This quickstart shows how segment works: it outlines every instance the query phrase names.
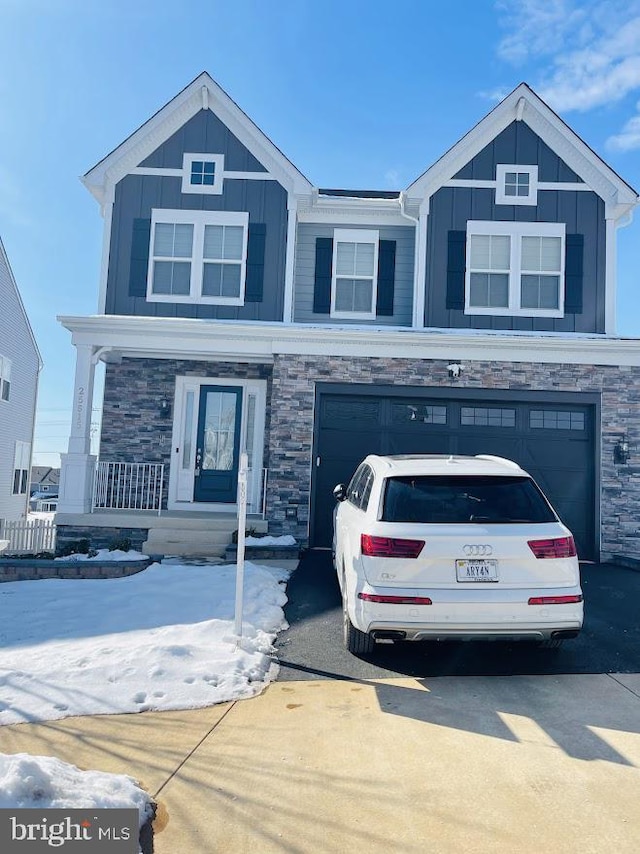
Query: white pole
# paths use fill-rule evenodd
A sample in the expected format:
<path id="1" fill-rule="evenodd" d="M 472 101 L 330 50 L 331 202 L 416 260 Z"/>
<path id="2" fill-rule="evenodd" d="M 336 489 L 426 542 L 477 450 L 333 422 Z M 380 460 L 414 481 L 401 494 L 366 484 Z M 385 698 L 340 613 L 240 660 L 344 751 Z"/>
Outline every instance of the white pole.
<path id="1" fill-rule="evenodd" d="M 243 588 L 244 576 L 245 548 L 245 539 L 247 498 L 248 454 L 244 451 L 240 456 L 240 467 L 238 475 L 238 489 L 237 493 L 238 515 L 237 571 L 236 580 L 235 623 L 235 633 L 237 637 L 242 637 Z"/>

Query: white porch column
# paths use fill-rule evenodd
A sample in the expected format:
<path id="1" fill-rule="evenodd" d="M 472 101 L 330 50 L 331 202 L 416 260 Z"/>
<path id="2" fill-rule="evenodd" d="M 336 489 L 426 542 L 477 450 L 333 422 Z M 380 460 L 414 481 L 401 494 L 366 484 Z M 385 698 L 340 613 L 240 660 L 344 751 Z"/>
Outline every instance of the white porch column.
<path id="1" fill-rule="evenodd" d="M 87 513 L 91 511 L 92 494 L 96 457 L 90 454 L 91 437 L 90 433 L 95 370 L 94 355 L 94 347 L 90 345 L 76 345 L 76 366 L 71 429 L 67 454 L 61 454 L 60 492 L 57 509 L 59 513 Z"/>

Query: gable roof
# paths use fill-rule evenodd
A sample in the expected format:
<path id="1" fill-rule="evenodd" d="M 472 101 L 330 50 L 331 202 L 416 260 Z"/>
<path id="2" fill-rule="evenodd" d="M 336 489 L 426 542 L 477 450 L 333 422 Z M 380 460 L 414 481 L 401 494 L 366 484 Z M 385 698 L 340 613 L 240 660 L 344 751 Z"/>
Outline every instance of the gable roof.
<path id="1" fill-rule="evenodd" d="M 4 265 L 7 271 L 9 280 L 14 290 L 19 307 L 23 315 L 29 334 L 38 362 L 40 371 L 43 366 L 43 362 L 32 327 L 19 290 L 3 243 L 0 236 L 0 264 Z"/>
<path id="2" fill-rule="evenodd" d="M 299 193 L 310 193 L 313 187 L 308 180 L 240 108 L 207 72 L 203 72 L 147 121 L 84 175 L 81 180 L 98 201 L 102 204 L 115 184 L 142 162 L 184 125 L 191 118 L 202 109 L 210 109 L 288 191 Z"/>
<path id="3" fill-rule="evenodd" d="M 448 181 L 513 121 L 522 120 L 598 195 L 604 200 L 612 216 L 617 219 L 625 214 L 640 201 L 637 192 L 618 175 L 525 83 L 521 83 L 486 116 L 407 188 L 406 193 L 410 199 L 428 198 Z"/>

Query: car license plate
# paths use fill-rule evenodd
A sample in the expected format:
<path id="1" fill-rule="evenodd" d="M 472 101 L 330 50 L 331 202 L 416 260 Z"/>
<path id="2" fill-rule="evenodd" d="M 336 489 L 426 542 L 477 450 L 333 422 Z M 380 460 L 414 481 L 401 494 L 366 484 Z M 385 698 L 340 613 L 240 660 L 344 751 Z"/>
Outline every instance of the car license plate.
<path id="1" fill-rule="evenodd" d="M 456 560 L 456 573 L 458 582 L 498 582 L 498 569 L 496 560 L 461 560 Z"/>

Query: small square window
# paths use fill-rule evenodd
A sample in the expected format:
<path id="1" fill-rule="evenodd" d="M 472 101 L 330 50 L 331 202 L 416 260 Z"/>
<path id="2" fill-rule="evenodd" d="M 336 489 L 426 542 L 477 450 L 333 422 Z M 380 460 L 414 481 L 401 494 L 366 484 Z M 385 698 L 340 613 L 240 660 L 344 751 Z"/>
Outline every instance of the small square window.
<path id="1" fill-rule="evenodd" d="M 495 200 L 496 204 L 524 205 L 537 205 L 538 166 L 505 165 L 499 164 L 496 168 L 496 189 Z"/>
<path id="2" fill-rule="evenodd" d="M 183 168 L 182 193 L 221 194 L 223 185 L 224 156 L 220 154 L 183 154 Z"/>

